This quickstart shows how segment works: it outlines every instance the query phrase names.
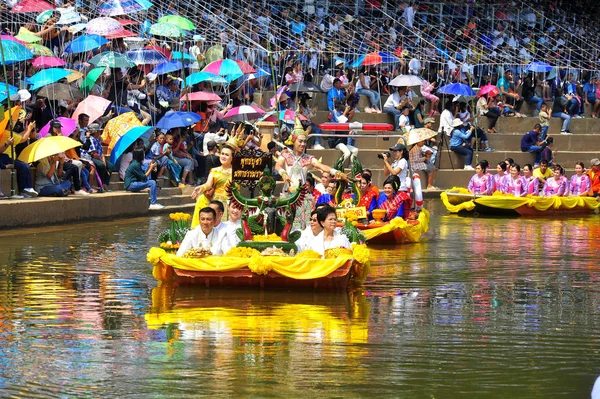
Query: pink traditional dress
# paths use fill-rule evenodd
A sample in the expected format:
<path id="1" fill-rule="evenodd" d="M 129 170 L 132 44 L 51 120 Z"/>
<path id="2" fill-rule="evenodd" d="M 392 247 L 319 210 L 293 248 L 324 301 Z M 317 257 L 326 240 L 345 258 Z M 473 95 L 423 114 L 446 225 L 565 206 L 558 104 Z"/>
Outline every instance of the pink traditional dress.
<path id="1" fill-rule="evenodd" d="M 523 176 L 519 176 L 515 179 L 511 178 L 513 177 L 509 175 L 505 176 L 503 190 L 502 192 L 506 194 L 511 194 L 515 196 L 519 197 L 527 195 L 527 184 L 526 180 Z"/>
<path id="2" fill-rule="evenodd" d="M 291 180 L 291 184 L 289 185 L 285 182 L 282 192 L 282 196 L 288 196 L 299 188 L 304 185 L 306 181 L 307 171 L 308 167 L 313 165 L 317 161 L 315 157 L 307 154 L 303 154 L 298 157 L 291 151 L 282 151 L 281 156 L 285 161 L 284 166 L 286 171 Z M 305 198 L 304 203 L 296 209 L 296 214 L 293 226 L 301 230 L 307 227 L 312 207 L 312 196 L 308 195 Z"/>
<path id="3" fill-rule="evenodd" d="M 589 192 L 591 182 L 589 178 L 585 173 L 580 176 L 575 175 L 571 177 L 569 187 L 569 191 L 570 195 L 576 196 Z"/>
<path id="4" fill-rule="evenodd" d="M 476 174 L 470 179 L 470 181 L 468 185 L 468 189 L 472 194 L 491 195 L 493 186 L 492 176 L 488 174 L 484 174 L 482 177 Z"/>
<path id="5" fill-rule="evenodd" d="M 539 195 L 539 181 L 536 177 L 532 176 L 528 178 L 525 178 L 526 188 L 526 194 L 529 195 L 535 195 L 535 196 Z"/>
<path id="6" fill-rule="evenodd" d="M 505 192 L 505 188 L 504 187 L 506 183 L 506 179 L 507 175 L 503 175 L 501 176 L 497 174 L 492 176 L 493 178 L 493 184 L 492 193 L 496 191 Z"/>
<path id="7" fill-rule="evenodd" d="M 544 196 L 563 196 L 567 188 L 567 180 L 562 178 L 562 177 L 557 180 L 553 177 L 551 177 L 547 179 L 546 178 L 546 182 L 543 187 L 541 195 Z"/>

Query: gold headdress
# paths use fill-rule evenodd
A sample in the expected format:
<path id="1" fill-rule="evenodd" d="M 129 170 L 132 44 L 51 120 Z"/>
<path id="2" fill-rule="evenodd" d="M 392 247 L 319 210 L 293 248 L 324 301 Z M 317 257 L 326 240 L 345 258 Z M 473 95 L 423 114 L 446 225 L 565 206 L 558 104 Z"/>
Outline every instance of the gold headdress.
<path id="1" fill-rule="evenodd" d="M 298 116 L 298 113 L 296 112 L 294 127 L 294 128 L 288 139 L 285 143 L 287 145 L 291 145 L 301 136 L 308 138 L 308 134 L 306 133 Z"/>
<path id="2" fill-rule="evenodd" d="M 244 123 L 240 123 L 237 128 L 237 130 L 232 129 L 229 139 L 226 141 L 225 145 L 233 150 L 234 153 L 238 151 L 243 147 L 245 143 L 244 134 L 244 129 L 245 125 Z"/>

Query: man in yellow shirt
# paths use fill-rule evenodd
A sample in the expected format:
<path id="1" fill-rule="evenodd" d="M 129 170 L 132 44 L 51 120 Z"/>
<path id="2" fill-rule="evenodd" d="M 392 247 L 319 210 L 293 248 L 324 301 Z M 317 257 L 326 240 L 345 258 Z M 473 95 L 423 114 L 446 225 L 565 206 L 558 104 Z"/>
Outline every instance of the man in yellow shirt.
<path id="1" fill-rule="evenodd" d="M 537 178 L 539 182 L 539 186 L 540 190 L 542 189 L 546 181 L 546 179 L 553 176 L 553 172 L 548 167 L 548 161 L 546 160 L 541 160 L 540 165 L 540 167 L 533 170 L 533 176 Z"/>

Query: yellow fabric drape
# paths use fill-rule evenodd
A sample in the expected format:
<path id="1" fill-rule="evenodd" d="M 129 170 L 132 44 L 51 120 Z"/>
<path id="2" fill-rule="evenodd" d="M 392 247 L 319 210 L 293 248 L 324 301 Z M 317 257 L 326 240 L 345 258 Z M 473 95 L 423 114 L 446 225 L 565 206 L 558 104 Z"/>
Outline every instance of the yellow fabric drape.
<path id="1" fill-rule="evenodd" d="M 578 207 L 592 210 L 600 208 L 600 203 L 594 197 L 582 197 L 578 196 L 568 197 L 560 197 L 556 196 L 548 197 L 529 196 L 523 197 L 516 197 L 510 194 L 504 194 L 497 192 L 490 196 L 484 196 L 473 199 L 457 204 L 452 204 L 449 199 L 448 192 L 462 194 L 469 194 L 468 190 L 464 188 L 455 188 L 442 192 L 440 196 L 448 211 L 452 213 L 457 213 L 461 211 L 470 211 L 474 209 L 476 204 L 498 209 L 516 209 L 523 206 L 527 206 L 535 209 L 539 211 L 545 211 L 551 208 L 556 209 L 572 209 Z"/>
<path id="2" fill-rule="evenodd" d="M 182 270 L 199 271 L 224 272 L 236 270 L 247 267 L 256 274 L 265 274 L 272 270 L 281 275 L 295 279 L 313 279 L 325 277 L 353 258 L 352 256 L 342 255 L 334 259 L 308 259 L 289 257 L 266 256 L 247 258 L 212 256 L 200 259 L 194 258 L 185 258 L 170 254 L 160 248 L 154 247 L 147 253 L 147 260 L 154 266 L 153 273 L 154 277 L 161 281 L 165 280 L 168 275 L 166 268 L 171 267 Z"/>
<path id="3" fill-rule="evenodd" d="M 422 209 L 417 220 L 419 223 L 415 225 L 412 225 L 408 223 L 403 219 L 399 217 L 392 219 L 388 224 L 378 227 L 361 231 L 365 236 L 368 241 L 380 235 L 396 230 L 400 229 L 408 242 L 418 242 L 420 238 L 423 234 L 427 233 L 429 224 L 430 216 L 429 212 L 425 209 Z"/>

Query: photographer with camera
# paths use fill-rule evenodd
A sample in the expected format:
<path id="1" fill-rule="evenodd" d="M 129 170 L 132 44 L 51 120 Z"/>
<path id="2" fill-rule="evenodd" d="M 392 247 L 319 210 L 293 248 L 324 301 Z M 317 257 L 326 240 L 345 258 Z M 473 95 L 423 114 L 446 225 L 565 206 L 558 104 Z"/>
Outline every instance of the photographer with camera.
<path id="1" fill-rule="evenodd" d="M 402 144 L 397 144 L 389 149 L 392 153 L 386 152 L 378 154 L 378 158 L 383 160 L 384 168 L 384 176 L 394 175 L 399 177 L 400 181 L 399 191 L 407 191 L 410 184 L 410 181 L 408 177 L 408 163 L 409 155 L 406 147 Z M 390 163 L 390 159 L 392 159 L 391 165 Z"/>

